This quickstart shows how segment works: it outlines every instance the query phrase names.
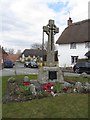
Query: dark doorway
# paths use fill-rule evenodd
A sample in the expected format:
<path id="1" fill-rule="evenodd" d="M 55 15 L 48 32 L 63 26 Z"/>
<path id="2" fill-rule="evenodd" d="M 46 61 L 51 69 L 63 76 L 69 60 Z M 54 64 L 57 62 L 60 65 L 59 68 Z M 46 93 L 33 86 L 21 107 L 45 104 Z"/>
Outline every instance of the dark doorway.
<path id="1" fill-rule="evenodd" d="M 49 79 L 54 80 L 52 79 L 57 79 L 57 71 L 49 71 Z"/>

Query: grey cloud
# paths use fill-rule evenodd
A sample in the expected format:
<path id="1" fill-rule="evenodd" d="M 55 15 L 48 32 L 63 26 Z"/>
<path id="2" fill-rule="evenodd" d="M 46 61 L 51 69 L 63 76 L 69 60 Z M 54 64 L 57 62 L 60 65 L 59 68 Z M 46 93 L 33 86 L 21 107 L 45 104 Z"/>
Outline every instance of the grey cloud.
<path id="1" fill-rule="evenodd" d="M 1 13 L 2 22 L 1 20 L 2 24 L 2 31 L 4 32 L 5 31 L 9 32 L 10 31 L 16 31 L 14 30 L 19 31 L 21 32 L 22 31 L 24 31 L 24 32 L 28 30 L 29 23 L 26 23 L 22 21 L 18 18 L 17 17 L 13 12 L 8 9 L 7 10 L 3 10 L 2 15 Z"/>
<path id="2" fill-rule="evenodd" d="M 16 48 L 20 49 L 20 47 L 24 47 L 25 46 L 30 47 L 30 44 L 26 41 L 28 40 L 15 39 L 11 40 L 4 40 L 3 43 L 4 45 L 8 45 L 10 47 L 11 45 L 11 49 L 13 47 L 18 47 Z"/>

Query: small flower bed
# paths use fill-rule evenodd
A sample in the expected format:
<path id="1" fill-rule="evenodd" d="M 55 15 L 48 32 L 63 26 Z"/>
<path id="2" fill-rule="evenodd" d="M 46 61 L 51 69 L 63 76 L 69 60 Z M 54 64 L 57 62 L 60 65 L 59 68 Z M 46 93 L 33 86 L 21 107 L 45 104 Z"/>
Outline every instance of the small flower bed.
<path id="1" fill-rule="evenodd" d="M 69 93 L 73 92 L 73 88 L 65 87 L 64 89 L 63 87 L 63 92 L 68 93 Z"/>
<path id="2" fill-rule="evenodd" d="M 30 82 L 23 82 L 23 85 L 26 86 L 30 85 Z"/>
<path id="3" fill-rule="evenodd" d="M 8 90 L 6 91 L 9 91 L 6 96 L 7 96 L 9 97 L 4 97 L 4 101 L 6 102 L 7 101 L 23 101 L 30 100 L 36 98 L 41 98 L 45 97 L 52 96 L 60 95 L 64 93 L 90 93 L 90 83 L 87 83 L 83 85 L 82 83 L 78 82 L 76 82 L 74 86 L 73 84 L 67 82 L 61 83 L 57 82 L 53 83 L 48 82 L 50 83 L 40 84 L 38 81 L 34 82 L 36 81 L 31 81 L 25 77 L 25 79 L 20 81 L 15 80 L 17 79 L 11 78 L 8 80 L 8 88 L 7 86 Z"/>
<path id="4" fill-rule="evenodd" d="M 18 84 L 19 88 L 18 94 L 21 93 L 25 95 L 30 95 L 31 94 L 30 87 L 30 83 L 31 85 L 30 81 L 26 81 L 26 83 L 24 80 L 23 82 L 19 82 Z"/>

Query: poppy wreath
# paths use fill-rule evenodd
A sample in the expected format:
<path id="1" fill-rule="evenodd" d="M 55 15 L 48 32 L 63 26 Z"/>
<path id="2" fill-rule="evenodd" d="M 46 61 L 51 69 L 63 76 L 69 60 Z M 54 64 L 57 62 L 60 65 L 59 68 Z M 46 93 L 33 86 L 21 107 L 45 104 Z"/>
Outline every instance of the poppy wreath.
<path id="1" fill-rule="evenodd" d="M 53 90 L 50 88 L 53 87 L 53 84 L 49 83 L 47 83 L 43 85 L 43 90 L 48 92 L 52 92 Z"/>

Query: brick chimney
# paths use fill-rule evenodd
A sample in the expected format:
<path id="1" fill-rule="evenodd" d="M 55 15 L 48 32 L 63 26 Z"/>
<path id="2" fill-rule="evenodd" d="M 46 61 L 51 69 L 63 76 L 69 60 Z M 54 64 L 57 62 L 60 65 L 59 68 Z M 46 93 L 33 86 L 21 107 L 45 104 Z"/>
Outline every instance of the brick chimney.
<path id="1" fill-rule="evenodd" d="M 69 20 L 67 22 L 68 26 L 72 24 L 72 20 L 69 16 Z"/>

